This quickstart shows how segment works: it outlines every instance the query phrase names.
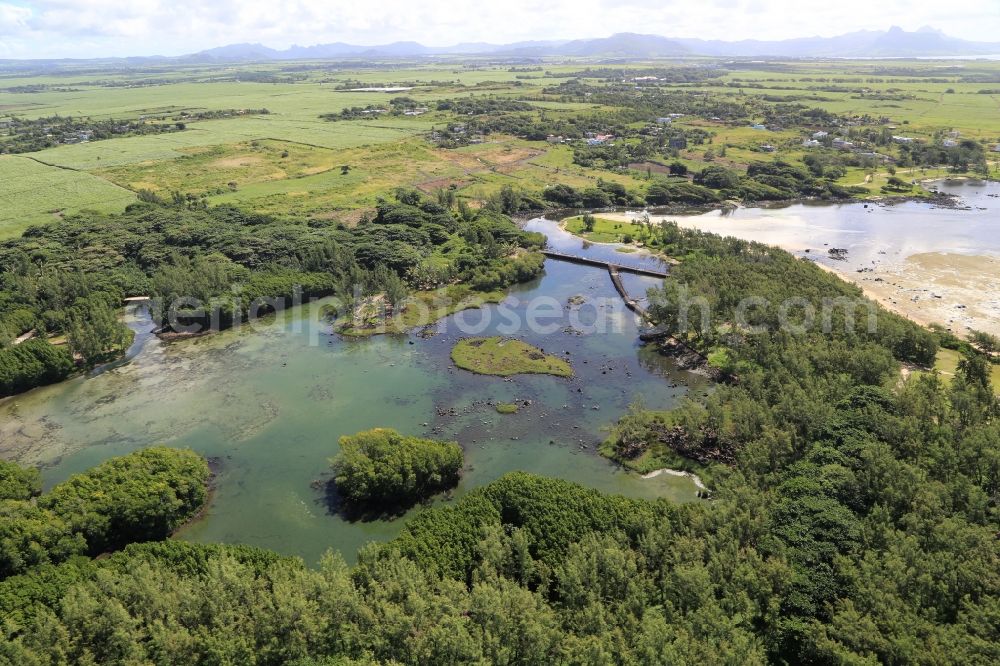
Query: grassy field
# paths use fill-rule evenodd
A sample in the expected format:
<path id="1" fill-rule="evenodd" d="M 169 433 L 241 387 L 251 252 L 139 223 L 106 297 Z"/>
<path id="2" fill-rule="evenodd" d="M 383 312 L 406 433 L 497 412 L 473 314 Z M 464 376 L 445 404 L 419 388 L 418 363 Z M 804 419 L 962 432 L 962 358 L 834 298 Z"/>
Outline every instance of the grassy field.
<path id="1" fill-rule="evenodd" d="M 0 162 L 5 187 L 1 194 L 0 235 L 17 234 L 28 225 L 56 219 L 55 212 L 85 209 L 120 210 L 143 188 L 166 195 L 173 191 L 205 198 L 209 204 L 231 203 L 267 213 L 350 219 L 350 212 L 372 207 L 378 197 L 398 186 L 413 186 L 430 193 L 441 187 L 455 189 L 457 197 L 476 203 L 508 186 L 533 192 L 555 183 L 590 189 L 601 178 L 640 192 L 648 181 L 645 166 L 632 170 L 608 170 L 575 165 L 570 146 L 491 134 L 484 143 L 448 150 L 436 148 L 425 137 L 454 119 L 435 108 L 436 100 L 485 95 L 528 99 L 538 115 L 571 121 L 578 115 L 614 109 L 543 93 L 543 89 L 561 84 L 595 63 L 570 59 L 545 63 L 542 71 L 520 72 L 510 66 L 474 60 L 467 62 L 400 62 L 355 69 L 319 62 L 230 65 L 184 65 L 101 71 L 79 65 L 29 76 L 0 73 L 0 121 L 12 115 L 27 119 L 62 116 L 133 120 L 145 117 L 171 120 L 184 113 L 267 109 L 269 113 L 190 121 L 182 131 L 64 145 Z M 800 61 L 723 64 L 718 77 L 684 89 L 738 101 L 753 98 L 819 107 L 835 113 L 869 117 L 890 117 L 900 133 L 928 139 L 943 131 L 955 130 L 964 138 L 1000 142 L 1000 95 L 982 91 L 1000 87 L 977 81 L 1000 80 L 1000 63 L 932 61 Z M 679 151 L 675 159 L 695 171 L 710 163 L 740 169 L 750 162 L 772 158 L 759 150 L 764 143 L 776 146 L 780 158 L 798 162 L 804 155 L 801 129 L 763 130 L 690 116 L 676 119 L 675 127 L 709 131 L 708 141 Z M 352 91 L 345 88 L 389 85 L 411 87 L 405 94 L 431 108 L 423 116 L 381 116 L 367 120 L 328 122 L 319 116 L 355 106 L 386 106 L 394 94 Z M 862 187 L 877 196 L 890 174 L 881 166 L 873 171 L 850 168 L 838 182 Z M 674 63 L 652 61 L 598 66 L 627 73 L 643 67 L 673 67 Z M 591 240 L 618 240 L 620 230 L 599 225 Z M 931 169 L 897 174 L 909 181 L 941 174 Z M 720 63 L 699 58 L 684 66 Z M 603 79 L 589 78 L 589 85 L 602 85 Z"/>
<path id="2" fill-rule="evenodd" d="M 58 219 L 59 214 L 87 209 L 109 212 L 120 210 L 136 200 L 135 194 L 94 175 L 55 167 L 42 164 L 28 157 L 18 156 L 0 156 L 0 182 L 4 185 L 0 193 L 0 239 L 18 235 L 31 225 L 48 223 Z"/>
<path id="3" fill-rule="evenodd" d="M 461 340 L 453 347 L 451 354 L 452 359 L 458 367 L 479 374 L 502 376 L 509 376 L 519 374 L 547 374 L 564 377 L 572 376 L 573 372 L 572 367 L 564 360 L 544 353 L 536 347 L 521 341 L 499 337 L 479 338 L 474 337 Z"/>
<path id="4" fill-rule="evenodd" d="M 938 351 L 934 368 L 940 374 L 944 381 L 949 381 L 956 375 L 958 364 L 962 357 L 959 351 L 943 348 Z M 991 381 L 996 393 L 1000 396 L 1000 365 L 994 363 L 992 366 Z M 918 371 L 914 374 L 919 374 L 925 371 Z"/>
<path id="5" fill-rule="evenodd" d="M 571 233 L 578 235 L 591 241 L 600 243 L 607 242 L 624 242 L 627 234 L 634 238 L 638 225 L 609 219 L 595 215 L 594 227 L 592 231 L 586 231 L 582 216 L 573 216 L 562 221 L 564 228 Z"/>

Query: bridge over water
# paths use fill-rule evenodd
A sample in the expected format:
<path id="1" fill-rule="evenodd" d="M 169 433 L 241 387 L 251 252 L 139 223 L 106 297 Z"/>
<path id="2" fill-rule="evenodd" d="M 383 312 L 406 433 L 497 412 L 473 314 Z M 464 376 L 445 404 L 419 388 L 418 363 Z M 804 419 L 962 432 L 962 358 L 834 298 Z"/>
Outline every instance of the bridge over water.
<path id="1" fill-rule="evenodd" d="M 664 278 L 668 276 L 669 272 L 666 267 L 662 269 L 647 267 L 641 267 L 633 266 L 550 250 L 543 250 L 544 255 L 553 259 L 586 265 L 602 267 L 607 270 L 616 289 L 628 308 L 643 317 L 648 319 L 648 312 L 640 305 L 638 301 L 629 295 L 620 277 L 620 272 L 628 272 L 646 276 Z"/>

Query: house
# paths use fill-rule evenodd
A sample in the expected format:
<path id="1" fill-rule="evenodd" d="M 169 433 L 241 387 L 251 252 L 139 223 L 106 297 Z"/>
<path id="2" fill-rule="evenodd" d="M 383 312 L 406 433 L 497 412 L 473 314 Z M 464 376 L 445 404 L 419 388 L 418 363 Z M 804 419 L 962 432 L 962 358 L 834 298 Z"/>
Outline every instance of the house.
<path id="1" fill-rule="evenodd" d="M 767 144 L 759 146 L 759 152 L 772 153 L 776 151 L 776 149 L 773 145 Z"/>
<path id="2" fill-rule="evenodd" d="M 688 145 L 686 137 L 682 136 L 669 137 L 668 145 L 670 149 L 678 149 L 676 150 L 686 149 Z"/>
<path id="3" fill-rule="evenodd" d="M 565 138 L 563 136 L 549 135 L 546 137 L 546 141 L 551 144 L 560 144 L 565 142 Z"/>
<path id="4" fill-rule="evenodd" d="M 656 119 L 656 123 L 661 124 L 670 124 L 673 120 L 669 117 L 659 117 L 657 118 Z"/>
<path id="5" fill-rule="evenodd" d="M 587 144 L 592 146 L 601 145 L 614 139 L 614 136 L 610 134 L 597 134 L 589 131 L 586 135 Z"/>
<path id="6" fill-rule="evenodd" d="M 667 115 L 672 119 L 677 119 L 682 117 L 686 114 L 680 113 L 671 113 Z"/>
<path id="7" fill-rule="evenodd" d="M 856 145 L 854 143 L 838 137 L 833 140 L 832 144 L 834 148 L 845 151 L 853 149 Z"/>
<path id="8" fill-rule="evenodd" d="M 944 139 L 942 142 L 942 146 L 945 148 L 953 148 L 959 145 L 958 141 L 951 139 Z"/>
<path id="9" fill-rule="evenodd" d="M 829 133 L 825 131 L 818 131 L 812 134 L 812 139 L 817 140 L 819 140 L 829 136 Z"/>
<path id="10" fill-rule="evenodd" d="M 900 144 L 911 144 L 917 141 L 914 137 L 899 136 L 895 135 L 891 137 L 893 141 Z"/>
<path id="11" fill-rule="evenodd" d="M 882 154 L 875 152 L 860 152 L 856 154 L 860 157 L 870 159 L 887 163 L 894 162 L 893 158 L 887 155 Z"/>
<path id="12" fill-rule="evenodd" d="M 751 126 L 752 129 L 757 130 L 765 130 L 767 129 L 766 125 L 762 124 L 755 124 Z"/>
<path id="13" fill-rule="evenodd" d="M 992 150 L 994 152 L 1000 153 L 1000 144 L 998 144 L 994 146 Z"/>
<path id="14" fill-rule="evenodd" d="M 802 146 L 808 148 L 813 148 L 822 146 L 822 143 L 820 141 L 813 139 L 807 139 L 802 142 Z"/>

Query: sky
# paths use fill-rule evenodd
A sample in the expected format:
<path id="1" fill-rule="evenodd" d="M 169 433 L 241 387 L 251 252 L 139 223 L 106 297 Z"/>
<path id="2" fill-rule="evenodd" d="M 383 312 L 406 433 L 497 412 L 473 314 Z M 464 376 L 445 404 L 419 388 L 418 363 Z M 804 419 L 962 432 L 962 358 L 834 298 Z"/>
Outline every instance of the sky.
<path id="1" fill-rule="evenodd" d="M 729 40 L 832 36 L 857 30 L 884 30 L 895 24 L 910 31 L 929 25 L 955 37 L 981 41 L 1000 41 L 1000 0 L 961 0 L 957 3 L 901 0 L 509 0 L 0 0 L 0 58 L 102 57 L 140 55 L 180 55 L 231 43 L 258 42 L 275 48 L 340 41 L 365 45 L 410 40 L 433 46 L 484 41 L 498 44 L 524 40 L 604 37 L 619 32 Z"/>

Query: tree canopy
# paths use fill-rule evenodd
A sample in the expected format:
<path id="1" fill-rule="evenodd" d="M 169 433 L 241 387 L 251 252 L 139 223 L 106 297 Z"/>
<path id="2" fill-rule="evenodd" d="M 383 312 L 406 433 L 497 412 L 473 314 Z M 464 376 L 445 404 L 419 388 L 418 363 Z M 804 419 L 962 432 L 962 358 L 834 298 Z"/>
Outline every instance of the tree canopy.
<path id="1" fill-rule="evenodd" d="M 392 429 L 377 428 L 340 438 L 340 452 L 331 461 L 336 489 L 350 504 L 365 506 L 379 506 L 408 505 L 453 486 L 457 484 L 463 461 L 462 448 L 456 443 L 404 436 Z"/>

